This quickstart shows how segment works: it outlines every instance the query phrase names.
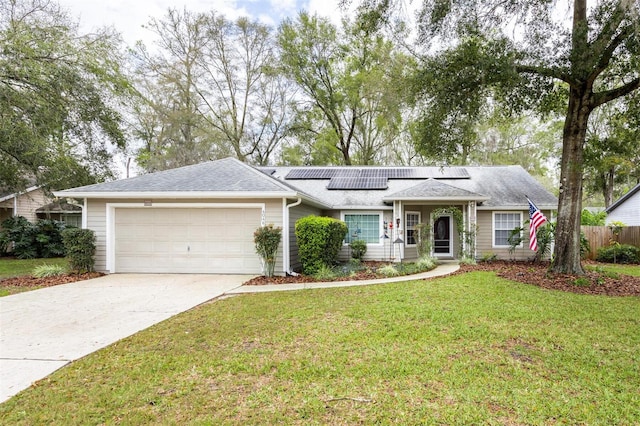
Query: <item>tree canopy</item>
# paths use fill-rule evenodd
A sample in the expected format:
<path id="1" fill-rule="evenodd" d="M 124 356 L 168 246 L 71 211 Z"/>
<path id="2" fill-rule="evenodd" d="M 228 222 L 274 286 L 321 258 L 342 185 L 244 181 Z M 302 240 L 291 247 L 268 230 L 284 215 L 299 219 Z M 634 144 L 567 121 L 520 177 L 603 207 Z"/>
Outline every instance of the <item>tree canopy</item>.
<path id="1" fill-rule="evenodd" d="M 445 158 L 454 159 L 467 154 L 469 141 L 473 139 L 472 127 L 482 115 L 488 101 L 505 103 L 515 114 L 528 108 L 544 115 L 562 108 L 565 116 L 563 132 L 558 212 L 553 269 L 557 272 L 583 273 L 580 261 L 580 216 L 583 191 L 584 149 L 590 115 L 596 108 L 620 98 L 628 97 L 640 87 L 640 2 L 630 0 L 602 0 L 588 7 L 586 0 L 575 0 L 570 4 L 547 1 L 537 2 L 508 2 L 486 0 L 477 2 L 424 0 L 418 20 L 418 37 L 426 53 L 422 73 L 416 78 L 424 113 L 417 148 L 427 151 L 436 150 Z M 375 22 L 388 22 L 399 4 L 392 0 L 366 0 L 363 4 L 364 16 Z"/>
<path id="2" fill-rule="evenodd" d="M 61 188 L 90 183 L 112 176 L 112 150 L 125 147 L 123 127 L 122 108 L 118 101 L 130 93 L 130 84 L 121 71 L 122 58 L 117 50 L 120 41 L 118 35 L 106 30 L 87 35 L 79 34 L 75 23 L 56 4 L 42 0 L 30 0 L 26 1 L 0 0 L 0 116 L 0 189 L 16 191 L 34 183 L 49 188 Z"/>

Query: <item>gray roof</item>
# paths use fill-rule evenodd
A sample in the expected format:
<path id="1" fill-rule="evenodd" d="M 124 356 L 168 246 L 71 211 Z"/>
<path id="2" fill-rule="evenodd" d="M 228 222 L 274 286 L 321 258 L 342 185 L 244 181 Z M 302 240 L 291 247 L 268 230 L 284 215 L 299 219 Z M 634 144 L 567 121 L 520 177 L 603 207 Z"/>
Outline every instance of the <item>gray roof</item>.
<path id="1" fill-rule="evenodd" d="M 220 160 L 207 162 L 115 181 L 74 188 L 63 191 L 64 195 L 71 196 L 75 193 L 149 192 L 256 192 L 294 192 L 290 186 L 271 177 L 264 173 L 233 158 L 226 158 Z"/>
<path id="2" fill-rule="evenodd" d="M 303 168 L 290 166 L 255 168 L 232 158 L 208 162 L 116 181 L 69 189 L 54 194 L 63 197 L 131 197 L 149 194 L 155 196 L 180 197 L 233 196 L 256 197 L 265 196 L 300 197 L 325 209 L 388 209 L 393 200 L 422 199 L 426 201 L 473 200 L 481 202 L 480 209 L 488 208 L 528 209 L 526 195 L 542 209 L 556 209 L 558 200 L 520 166 L 465 166 L 462 172 L 459 166 L 449 172 L 445 167 L 415 167 L 410 179 L 399 173 L 389 175 L 386 189 L 328 189 L 330 177 L 307 179 L 286 179 L 289 172 Z M 399 168 L 351 166 L 355 174 L 385 173 Z M 318 172 L 326 168 L 317 167 Z M 422 175 L 429 178 L 415 178 Z"/>
<path id="3" fill-rule="evenodd" d="M 520 166 L 465 166 L 469 178 L 437 178 L 431 183 L 427 180 L 405 179 L 389 179 L 387 190 L 327 190 L 329 179 L 285 180 L 292 186 L 314 196 L 334 208 L 386 208 L 394 197 L 407 198 L 412 194 L 436 197 L 438 193 L 446 197 L 481 201 L 485 197 L 479 209 L 501 208 L 508 209 L 528 209 L 527 195 L 540 209 L 557 209 L 558 199 L 546 189 Z M 272 175 L 283 181 L 290 171 L 297 168 L 294 166 L 270 167 L 275 170 Z M 441 170 L 441 167 L 416 167 L 416 169 L 428 169 Z M 431 170 L 423 171 L 424 175 L 432 175 Z"/>
<path id="4" fill-rule="evenodd" d="M 383 197 L 383 199 L 388 201 L 399 200 L 423 199 L 427 200 L 448 199 L 484 200 L 488 198 L 482 195 L 438 181 L 432 178 L 430 178 L 425 181 L 408 188 Z"/>

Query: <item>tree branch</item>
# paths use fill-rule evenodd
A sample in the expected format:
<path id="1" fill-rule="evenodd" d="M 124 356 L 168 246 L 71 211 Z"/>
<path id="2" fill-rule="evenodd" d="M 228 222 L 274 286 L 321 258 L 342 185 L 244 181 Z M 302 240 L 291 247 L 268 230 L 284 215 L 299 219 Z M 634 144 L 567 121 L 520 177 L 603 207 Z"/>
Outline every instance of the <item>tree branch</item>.
<path id="1" fill-rule="evenodd" d="M 567 83 L 571 85 L 577 84 L 576 80 L 572 78 L 570 74 L 564 71 L 560 68 L 552 68 L 540 66 L 520 65 L 516 65 L 516 72 L 520 73 L 531 74 L 536 74 L 541 76 L 553 78 L 558 79 Z"/>
<path id="2" fill-rule="evenodd" d="M 617 88 L 606 91 L 595 93 L 593 97 L 593 109 L 601 105 L 623 96 L 627 95 L 635 90 L 640 88 L 640 77 L 639 77 L 626 84 Z"/>

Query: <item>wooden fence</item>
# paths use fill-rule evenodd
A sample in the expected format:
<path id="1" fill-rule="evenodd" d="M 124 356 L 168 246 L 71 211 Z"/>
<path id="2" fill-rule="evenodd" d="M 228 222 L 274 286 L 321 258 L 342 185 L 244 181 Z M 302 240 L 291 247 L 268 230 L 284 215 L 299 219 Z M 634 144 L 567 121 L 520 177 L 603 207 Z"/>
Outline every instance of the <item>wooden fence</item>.
<path id="1" fill-rule="evenodd" d="M 598 247 L 606 247 L 610 245 L 613 235 L 610 228 L 606 226 L 582 226 L 581 229 L 589 242 L 590 250 L 588 257 L 590 259 L 596 259 Z M 629 226 L 627 227 L 623 227 L 617 239 L 620 244 L 629 244 L 640 248 L 640 226 Z"/>

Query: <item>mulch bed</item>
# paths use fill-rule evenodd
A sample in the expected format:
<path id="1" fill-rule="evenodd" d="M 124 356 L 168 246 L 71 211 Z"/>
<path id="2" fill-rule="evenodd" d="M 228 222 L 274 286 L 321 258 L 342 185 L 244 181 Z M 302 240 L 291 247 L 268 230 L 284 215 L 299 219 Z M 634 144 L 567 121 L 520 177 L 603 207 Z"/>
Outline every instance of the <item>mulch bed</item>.
<path id="1" fill-rule="evenodd" d="M 480 262 L 476 265 L 461 265 L 460 270 L 453 274 L 461 274 L 473 271 L 492 271 L 503 278 L 548 289 L 558 290 L 584 294 L 592 294 L 614 296 L 640 296 L 640 277 L 619 274 L 618 278 L 613 278 L 604 273 L 589 271 L 583 276 L 553 274 L 548 271 L 549 263 L 540 263 L 509 261 Z M 99 277 L 105 274 L 95 272 L 81 274 L 68 274 L 45 278 L 36 278 L 32 276 L 22 276 L 0 280 L 0 287 L 47 287 Z M 313 277 L 300 275 L 296 277 L 291 276 L 283 277 L 256 277 L 245 283 L 245 285 L 257 285 L 317 282 Z M 385 278 L 381 275 L 368 271 L 362 271 L 351 277 L 339 277 L 334 281 L 343 281 Z M 379 266 L 385 262 L 375 262 L 371 266 Z M 580 278 L 584 285 L 575 284 Z"/>
<path id="2" fill-rule="evenodd" d="M 55 276 L 42 278 L 38 278 L 28 275 L 9 278 L 0 280 L 0 287 L 47 287 L 74 282 L 100 277 L 104 275 L 103 273 L 95 272 L 88 272 L 90 273 L 76 274 L 66 274 Z"/>
<path id="3" fill-rule="evenodd" d="M 541 287 L 546 289 L 550 289 L 582 294 L 617 296 L 640 296 L 640 277 L 619 274 L 617 278 L 611 278 L 608 274 L 591 271 L 586 271 L 586 274 L 581 276 L 549 273 L 549 263 L 540 263 L 509 261 L 480 262 L 476 265 L 462 265 L 459 271 L 453 274 L 460 274 L 472 271 L 494 271 L 499 276 L 510 280 Z M 591 262 L 584 264 L 597 265 L 599 263 Z M 577 281 L 582 285 L 576 284 Z"/>

